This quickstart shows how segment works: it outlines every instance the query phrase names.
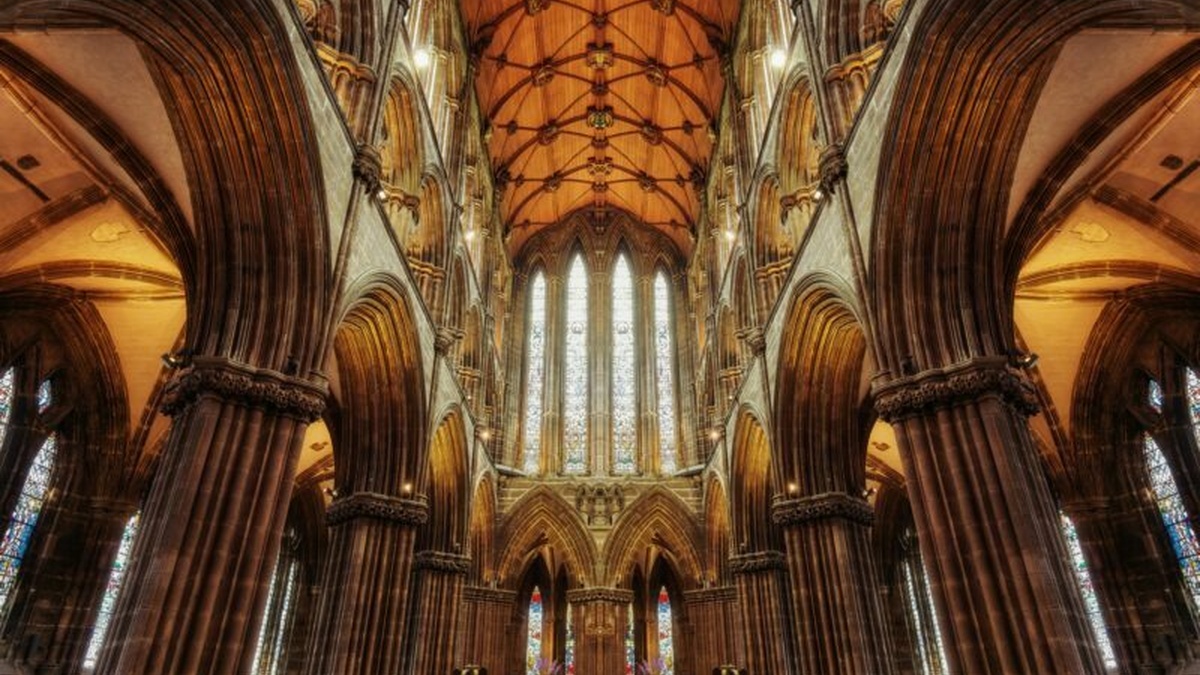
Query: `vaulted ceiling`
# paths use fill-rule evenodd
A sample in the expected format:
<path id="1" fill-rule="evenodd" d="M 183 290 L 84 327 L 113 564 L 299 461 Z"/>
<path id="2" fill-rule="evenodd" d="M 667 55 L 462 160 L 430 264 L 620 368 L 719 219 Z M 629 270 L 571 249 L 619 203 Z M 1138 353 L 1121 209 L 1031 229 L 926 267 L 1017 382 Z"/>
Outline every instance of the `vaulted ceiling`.
<path id="1" fill-rule="evenodd" d="M 726 0 L 463 0 L 462 9 L 479 62 L 476 84 L 481 109 L 489 122 L 487 140 L 506 226 L 519 241 L 581 209 L 623 210 L 681 242 L 700 216 L 699 189 L 708 171 L 723 86 L 719 53 L 737 18 L 738 2 Z"/>

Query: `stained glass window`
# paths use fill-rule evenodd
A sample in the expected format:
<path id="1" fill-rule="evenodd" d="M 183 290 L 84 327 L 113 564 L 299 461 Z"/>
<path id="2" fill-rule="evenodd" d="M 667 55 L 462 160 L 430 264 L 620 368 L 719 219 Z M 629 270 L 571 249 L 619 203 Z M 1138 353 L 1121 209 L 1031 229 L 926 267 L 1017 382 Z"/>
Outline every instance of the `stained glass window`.
<path id="1" fill-rule="evenodd" d="M 1066 514 L 1060 512 L 1060 522 L 1084 605 L 1106 669 L 1116 669 L 1117 663 L 1114 650 L 1110 639 L 1096 592 L 1091 579 L 1090 573 L 1075 526 Z"/>
<path id="2" fill-rule="evenodd" d="M 568 602 L 566 612 L 566 637 L 564 653 L 564 667 L 566 675 L 575 675 L 575 635 L 572 605 Z"/>
<path id="3" fill-rule="evenodd" d="M 539 588 L 535 586 L 530 597 L 528 616 L 526 660 L 526 674 L 530 675 L 537 673 L 535 669 L 541 656 L 542 646 L 543 616 L 543 609 L 542 596 Z"/>
<path id="4" fill-rule="evenodd" d="M 1200 375 L 1195 370 L 1188 368 L 1185 373 L 1187 402 L 1193 433 L 1198 448 L 1200 448 Z"/>
<path id="5" fill-rule="evenodd" d="M 655 274 L 654 289 L 654 324 L 656 363 L 660 460 L 660 465 L 662 473 L 673 473 L 677 468 L 675 395 L 673 377 L 674 365 L 671 323 L 671 297 L 670 286 L 665 274 L 660 270 Z"/>
<path id="6" fill-rule="evenodd" d="M 658 654 L 663 663 L 662 675 L 674 675 L 674 658 L 672 612 L 671 603 L 667 590 L 664 585 L 660 590 L 657 606 Z"/>
<path id="7" fill-rule="evenodd" d="M 259 631 L 254 660 L 255 675 L 279 675 L 286 671 L 288 639 L 290 632 L 292 613 L 292 606 L 298 582 L 297 578 L 299 562 L 281 551 L 272 574 L 264 616 Z"/>
<path id="8" fill-rule="evenodd" d="M 928 573 L 919 558 L 907 558 L 902 565 L 906 596 L 916 647 L 916 656 L 922 675 L 941 675 L 947 672 L 945 651 L 939 624 L 937 620 Z"/>
<path id="9" fill-rule="evenodd" d="M 625 658 L 625 675 L 634 675 L 636 664 L 636 653 L 634 631 L 634 615 L 632 602 L 627 607 L 627 620 L 624 638 Z"/>
<path id="10" fill-rule="evenodd" d="M 1200 545 L 1190 524 L 1187 512 L 1174 477 L 1165 457 L 1155 440 L 1148 432 L 1143 437 L 1143 449 L 1151 488 L 1175 553 L 1193 606 L 1193 611 L 1200 606 Z"/>
<path id="11" fill-rule="evenodd" d="M 589 394 L 588 379 L 588 276 L 583 257 L 577 253 L 572 260 L 569 268 L 566 291 L 566 329 L 564 373 L 563 423 L 564 435 L 564 473 L 584 473 L 587 468 Z"/>
<path id="12" fill-rule="evenodd" d="M 38 413 L 44 413 L 50 406 L 52 402 L 52 396 L 51 381 L 48 379 L 43 381 L 39 387 L 37 394 Z"/>
<path id="13" fill-rule="evenodd" d="M 11 409 L 13 400 L 14 380 L 14 370 L 10 368 L 0 373 L 0 448 L 2 448 L 7 429 Z"/>
<path id="14" fill-rule="evenodd" d="M 12 591 L 15 586 L 18 571 L 33 533 L 39 515 L 48 491 L 55 457 L 57 440 L 55 434 L 50 434 L 43 443 L 29 468 L 25 481 L 0 546 L 0 610 L 0 615 L 6 612 Z"/>
<path id="15" fill-rule="evenodd" d="M 123 530 L 116 556 L 112 565 L 99 610 L 89 641 L 82 668 L 89 670 L 96 667 L 128 565 L 140 520 L 139 514 L 135 514 L 127 521 Z"/>
<path id="16" fill-rule="evenodd" d="M 613 332 L 612 377 L 612 439 L 614 456 L 613 471 L 617 474 L 628 474 L 636 471 L 636 416 L 635 378 L 634 287 L 631 269 L 626 255 L 621 254 L 615 263 L 612 280 L 612 328 Z"/>
<path id="17" fill-rule="evenodd" d="M 546 299 L 546 282 L 543 274 L 538 271 L 529 287 L 529 320 L 524 428 L 524 472 L 532 474 L 539 472 L 543 402 L 543 390 L 545 363 Z"/>

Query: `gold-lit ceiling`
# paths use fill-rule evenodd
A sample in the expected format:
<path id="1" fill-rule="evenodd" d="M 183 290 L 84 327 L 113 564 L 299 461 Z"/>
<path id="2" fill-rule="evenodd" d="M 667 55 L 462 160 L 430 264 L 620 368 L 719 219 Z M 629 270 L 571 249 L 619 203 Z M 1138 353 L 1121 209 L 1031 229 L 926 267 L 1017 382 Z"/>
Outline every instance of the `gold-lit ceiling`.
<path id="1" fill-rule="evenodd" d="M 723 85 L 719 52 L 737 18 L 737 1 L 707 0 L 463 0 L 462 7 L 479 63 L 476 84 L 481 109 L 489 122 L 487 139 L 505 223 L 520 239 L 581 209 L 622 210 L 676 238 L 699 218 L 699 187 L 705 179 L 714 143 L 714 120 L 720 108 Z"/>

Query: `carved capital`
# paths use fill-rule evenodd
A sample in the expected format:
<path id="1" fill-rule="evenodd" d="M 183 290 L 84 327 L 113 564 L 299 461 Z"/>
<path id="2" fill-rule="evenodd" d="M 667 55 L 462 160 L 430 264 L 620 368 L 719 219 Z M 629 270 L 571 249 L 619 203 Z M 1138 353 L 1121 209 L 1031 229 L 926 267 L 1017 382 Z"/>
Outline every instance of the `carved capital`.
<path id="1" fill-rule="evenodd" d="M 848 164 L 841 144 L 833 143 L 822 149 L 819 160 L 819 179 L 822 189 L 829 194 L 833 193 L 838 183 L 844 179 L 848 173 Z"/>
<path id="2" fill-rule="evenodd" d="M 732 586 L 716 586 L 708 588 L 690 590 L 684 591 L 684 596 L 687 601 L 693 603 L 730 603 L 736 601 L 737 595 L 736 587 Z"/>
<path id="3" fill-rule="evenodd" d="M 873 509 L 866 500 L 843 493 L 834 492 L 810 496 L 797 499 L 776 499 L 772 506 L 772 518 L 776 524 L 784 526 L 793 526 L 819 520 L 832 519 L 840 519 L 869 526 L 873 523 L 874 517 Z"/>
<path id="4" fill-rule="evenodd" d="M 607 587 L 592 587 L 588 588 L 567 590 L 567 602 L 578 603 L 603 602 L 625 605 L 633 601 L 633 594 L 632 590 Z"/>
<path id="5" fill-rule="evenodd" d="M 760 356 L 764 354 L 766 350 L 766 339 L 762 330 L 756 327 L 752 327 L 745 330 L 742 338 L 748 348 L 755 357 Z"/>
<path id="6" fill-rule="evenodd" d="M 377 194 L 382 186 L 381 178 L 382 174 L 382 160 L 378 149 L 372 145 L 361 142 L 356 148 L 351 167 L 353 177 L 362 182 L 367 193 L 371 195 Z"/>
<path id="7" fill-rule="evenodd" d="M 1036 392 L 1030 383 L 1007 367 L 1007 361 L 1003 356 L 977 359 L 943 369 L 932 369 L 913 376 L 899 378 L 877 388 L 875 398 L 875 408 L 881 418 L 890 423 L 934 410 L 977 401 L 990 396 L 998 398 L 1021 414 L 1028 416 L 1036 414 L 1039 409 Z"/>
<path id="8" fill-rule="evenodd" d="M 732 574 L 750 574 L 765 571 L 786 569 L 786 559 L 783 553 L 778 551 L 759 551 L 755 552 L 731 556 L 729 560 L 729 569 Z"/>
<path id="9" fill-rule="evenodd" d="M 326 524 L 332 527 L 355 519 L 366 518 L 386 521 L 404 525 L 417 526 L 424 524 L 428 517 L 428 505 L 424 500 L 399 498 L 376 493 L 360 492 L 335 500 L 326 511 Z"/>
<path id="10" fill-rule="evenodd" d="M 414 559 L 414 568 L 448 573 L 465 575 L 470 571 L 471 557 L 464 555 L 432 550 L 416 552 Z"/>
<path id="11" fill-rule="evenodd" d="M 323 387 L 307 381 L 265 369 L 258 369 L 227 359 L 215 357 L 193 357 L 190 366 L 179 371 L 164 388 L 161 409 L 165 415 L 174 416 L 185 410 L 200 398 L 209 397 L 311 422 L 319 417 L 325 408 L 326 392 Z"/>
<path id="12" fill-rule="evenodd" d="M 447 355 L 462 336 L 462 332 L 446 327 L 437 328 L 434 343 L 436 353 L 442 356 Z"/>
<path id="13" fill-rule="evenodd" d="M 491 588 L 487 587 L 466 585 L 463 590 L 463 596 L 465 600 L 480 603 L 491 603 L 506 606 L 512 606 L 516 601 L 517 592 L 511 590 Z"/>

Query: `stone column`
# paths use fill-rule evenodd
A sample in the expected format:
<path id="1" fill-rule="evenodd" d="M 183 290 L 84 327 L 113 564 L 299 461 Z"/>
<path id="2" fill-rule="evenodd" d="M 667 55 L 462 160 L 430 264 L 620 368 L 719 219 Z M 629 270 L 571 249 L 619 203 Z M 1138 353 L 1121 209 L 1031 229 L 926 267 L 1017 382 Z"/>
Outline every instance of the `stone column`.
<path id="1" fill-rule="evenodd" d="M 364 492 L 359 492 L 338 499 L 328 508 L 327 519 L 331 534 L 321 599 L 317 611 L 306 671 L 310 675 L 400 673 L 404 664 L 405 632 L 414 544 L 419 527 L 427 520 L 428 507 L 425 501 Z"/>
<path id="2" fill-rule="evenodd" d="M 137 509 L 134 504 L 103 499 L 68 495 L 43 511 L 39 517 L 39 526 L 49 528 L 46 536 L 37 538 L 47 543 L 35 565 L 26 568 L 22 584 L 30 592 L 19 597 L 7 619 L 13 632 L 5 636 L 11 646 L 10 659 L 43 672 L 77 672 L 84 658 L 125 525 Z"/>
<path id="3" fill-rule="evenodd" d="M 624 641 L 629 603 L 633 602 L 633 594 L 630 590 L 603 587 L 569 590 L 566 597 L 573 607 L 576 672 L 581 673 L 623 673 L 625 666 Z"/>
<path id="4" fill-rule="evenodd" d="M 132 675 L 243 673 L 249 668 L 256 642 L 259 621 L 256 615 L 266 601 L 270 576 L 277 554 L 291 494 L 293 476 L 307 425 L 321 414 L 325 400 L 325 388 L 308 381 L 218 357 L 197 357 L 165 387 L 162 411 L 175 417 L 147 503 L 112 626 L 109 647 L 96 672 Z"/>
<path id="5" fill-rule="evenodd" d="M 512 636 L 506 631 L 518 599 L 515 591 L 467 585 L 463 590 L 464 608 L 456 667 L 471 664 L 485 667 L 492 675 L 503 675 L 506 650 Z"/>
<path id="6" fill-rule="evenodd" d="M 740 619 L 740 640 L 743 646 L 742 663 L 736 664 L 746 667 L 749 673 L 778 674 L 782 675 L 794 672 L 790 664 L 794 663 L 791 622 L 786 604 L 787 593 L 786 564 L 784 555 L 777 551 L 760 551 L 730 557 L 730 569 L 737 591 Z"/>
<path id="7" fill-rule="evenodd" d="M 453 663 L 456 652 L 456 638 L 460 637 L 459 623 L 464 581 L 470 569 L 470 557 L 437 551 L 421 551 L 415 556 L 414 596 L 408 648 L 410 664 L 405 673 L 449 673 L 462 663 Z"/>
<path id="8" fill-rule="evenodd" d="M 773 520 L 783 530 L 791 581 L 791 604 L 797 639 L 796 664 L 799 672 L 886 674 L 894 672 L 889 631 L 885 617 L 870 539 L 873 512 L 870 505 L 860 497 L 835 492 L 794 499 L 776 499 L 773 505 Z"/>
<path id="9" fill-rule="evenodd" d="M 734 648 L 733 637 L 735 630 L 734 616 L 736 608 L 737 589 L 731 585 L 683 592 L 693 630 L 692 637 L 688 644 L 692 646 L 694 671 L 699 675 L 705 675 L 717 666 L 734 663 L 737 659 Z"/>
<path id="10" fill-rule="evenodd" d="M 1058 526 L 1057 511 L 1025 418 L 1038 410 L 1032 387 L 1007 367 L 1005 357 L 987 357 L 904 377 L 876 386 L 876 410 L 895 427 L 921 548 L 929 573 L 952 671 L 984 675 L 991 673 L 1102 673 L 1103 669 L 1085 615 Z"/>

